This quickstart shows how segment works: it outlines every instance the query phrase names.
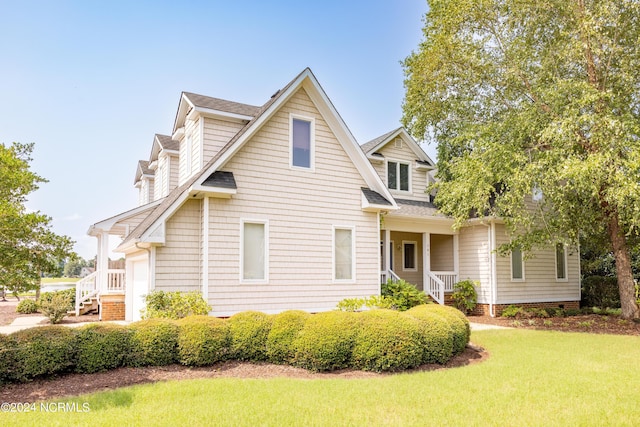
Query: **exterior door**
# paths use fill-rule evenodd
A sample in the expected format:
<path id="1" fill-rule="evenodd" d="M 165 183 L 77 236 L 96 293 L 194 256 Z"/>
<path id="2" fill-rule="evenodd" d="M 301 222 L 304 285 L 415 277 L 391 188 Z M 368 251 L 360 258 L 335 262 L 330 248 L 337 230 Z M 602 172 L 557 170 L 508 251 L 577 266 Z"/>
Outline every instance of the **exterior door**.
<path id="1" fill-rule="evenodd" d="M 149 291 L 149 276 L 148 259 L 145 255 L 144 257 L 135 258 L 128 262 L 127 273 L 128 271 L 127 283 L 128 297 L 127 302 L 126 319 L 132 321 L 137 321 L 141 319 L 141 311 L 145 306 L 145 297 Z"/>

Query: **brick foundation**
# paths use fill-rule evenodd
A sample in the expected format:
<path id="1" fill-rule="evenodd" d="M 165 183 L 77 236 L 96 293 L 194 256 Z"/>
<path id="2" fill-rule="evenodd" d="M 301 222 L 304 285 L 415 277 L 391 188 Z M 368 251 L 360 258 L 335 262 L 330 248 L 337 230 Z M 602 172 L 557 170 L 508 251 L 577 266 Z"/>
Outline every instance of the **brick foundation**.
<path id="1" fill-rule="evenodd" d="M 125 294 L 110 294 L 108 295 L 102 295 L 101 297 L 100 320 L 105 321 L 125 320 Z"/>
<path id="2" fill-rule="evenodd" d="M 553 308 L 576 309 L 580 309 L 580 301 L 562 301 L 558 302 L 544 302 L 503 304 L 494 304 L 494 313 L 496 317 L 501 315 L 502 311 L 507 307 L 512 305 L 525 308 Z M 482 304 L 478 303 L 472 315 L 490 315 L 490 308 L 489 304 Z"/>

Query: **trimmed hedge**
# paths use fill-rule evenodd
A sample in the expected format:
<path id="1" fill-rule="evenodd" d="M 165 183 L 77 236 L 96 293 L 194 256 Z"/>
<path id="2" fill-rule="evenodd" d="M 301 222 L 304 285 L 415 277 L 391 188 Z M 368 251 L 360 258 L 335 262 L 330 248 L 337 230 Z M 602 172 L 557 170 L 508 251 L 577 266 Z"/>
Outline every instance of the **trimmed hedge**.
<path id="1" fill-rule="evenodd" d="M 386 371 L 397 371 L 416 367 L 422 364 L 423 354 L 423 342 L 421 335 L 420 321 L 410 316 L 404 315 L 397 311 L 381 309 L 363 312 L 360 317 L 362 326 L 358 331 L 352 353 L 352 367 L 363 370 L 379 372 Z"/>
<path id="2" fill-rule="evenodd" d="M 427 305 L 419 306 L 412 309 L 413 310 L 424 310 L 428 312 L 437 314 L 443 317 L 447 322 L 451 330 L 453 341 L 453 354 L 456 355 L 463 352 L 470 339 L 470 324 L 464 314 L 457 309 L 452 307 L 435 304 L 429 304 Z"/>
<path id="3" fill-rule="evenodd" d="M 126 366 L 160 366 L 178 362 L 188 366 L 205 366 L 229 359 L 291 364 L 315 371 L 328 371 L 345 368 L 352 368 L 374 371 L 397 371 L 415 367 L 425 363 L 446 363 L 453 355 L 462 351 L 469 340 L 468 320 L 458 310 L 433 304 L 414 307 L 405 312 L 382 309 L 358 313 L 338 311 L 320 313 L 313 315 L 300 311 L 288 311 L 272 316 L 259 312 L 243 312 L 224 320 L 206 316 L 193 316 L 181 320 L 151 319 L 134 323 L 126 327 L 110 324 L 91 324 L 75 329 L 58 326 L 36 327 L 0 337 L 0 383 L 24 381 L 71 371 L 90 373 Z"/>
<path id="4" fill-rule="evenodd" d="M 269 361 L 273 363 L 280 364 L 293 363 L 295 356 L 295 350 L 292 344 L 299 334 L 308 319 L 311 315 L 307 312 L 296 310 L 290 310 L 278 314 L 273 317 L 272 325 L 267 338 L 267 347 L 266 354 Z"/>
<path id="5" fill-rule="evenodd" d="M 328 371 L 350 367 L 352 350 L 355 344 L 355 339 L 358 333 L 359 321 L 358 313 L 338 311 L 317 313 L 308 319 L 297 338 L 292 342 L 295 350 L 295 359 L 294 363 L 298 366 L 314 371 Z"/>
<path id="6" fill-rule="evenodd" d="M 131 346 L 132 350 L 126 363 L 131 366 L 159 366 L 172 364 L 178 361 L 178 354 L 177 350 L 179 329 L 175 322 L 171 320 L 159 319 L 149 319 L 133 323 L 128 327 L 132 330 L 131 337 Z"/>
<path id="7" fill-rule="evenodd" d="M 10 375 L 11 379 L 19 381 L 27 381 L 42 376 L 47 376 L 68 371 L 73 368 L 75 356 L 75 334 L 72 329 L 61 326 L 45 326 L 22 330 L 13 333 L 9 336 L 15 341 L 14 366 Z"/>
<path id="8" fill-rule="evenodd" d="M 131 351 L 131 330 L 125 327 L 114 324 L 105 323 L 107 324 L 88 324 L 77 329 L 75 341 L 76 352 L 75 371 L 81 373 L 93 373 L 117 368 L 124 365 L 127 357 Z"/>
<path id="9" fill-rule="evenodd" d="M 18 313 L 25 314 L 32 314 L 37 312 L 38 310 L 38 304 L 35 300 L 31 299 L 24 299 L 19 302 L 16 308 L 16 312 Z"/>
<path id="10" fill-rule="evenodd" d="M 231 357 L 237 360 L 244 361 L 262 361 L 267 360 L 267 340 L 271 327 L 271 320 L 270 316 L 264 313 L 255 311 L 248 311 L 235 314 L 228 319 L 231 338 Z"/>
<path id="11" fill-rule="evenodd" d="M 419 326 L 423 348 L 422 363 L 427 364 L 433 363 L 444 364 L 450 360 L 453 355 L 454 341 L 451 327 L 449 321 L 444 317 L 426 308 L 426 304 L 421 306 L 417 306 L 407 311 L 407 315 L 411 316 L 420 321 Z"/>
<path id="12" fill-rule="evenodd" d="M 229 357 L 231 344 L 229 326 L 228 322 L 214 317 L 200 315 L 187 317 L 182 319 L 177 322 L 179 328 L 178 339 L 178 359 L 181 364 L 189 366 L 203 366 L 210 365 L 225 360 Z"/>

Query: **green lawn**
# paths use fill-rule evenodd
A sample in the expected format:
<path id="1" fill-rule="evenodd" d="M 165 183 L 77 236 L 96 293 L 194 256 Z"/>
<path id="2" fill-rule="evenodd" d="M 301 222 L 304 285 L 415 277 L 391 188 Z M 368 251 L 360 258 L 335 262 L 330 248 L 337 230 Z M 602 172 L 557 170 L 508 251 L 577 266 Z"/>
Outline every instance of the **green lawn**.
<path id="1" fill-rule="evenodd" d="M 236 426 L 281 425 L 395 425 L 399 426 L 454 425 L 570 426 L 575 425 L 611 426 L 638 425 L 640 418 L 640 337 L 576 334 L 523 330 L 492 330 L 472 333 L 472 341 L 487 348 L 491 354 L 487 361 L 467 367 L 439 371 L 397 375 L 376 379 L 345 380 L 341 379 L 313 380 L 291 379 L 214 379 L 159 383 L 88 395 L 71 400 L 81 409 L 84 402 L 91 410 L 86 413 L 48 413 L 39 411 L 31 414 L 1 414 L 0 421 L 2 425 L 149 425 L 231 425 Z"/>

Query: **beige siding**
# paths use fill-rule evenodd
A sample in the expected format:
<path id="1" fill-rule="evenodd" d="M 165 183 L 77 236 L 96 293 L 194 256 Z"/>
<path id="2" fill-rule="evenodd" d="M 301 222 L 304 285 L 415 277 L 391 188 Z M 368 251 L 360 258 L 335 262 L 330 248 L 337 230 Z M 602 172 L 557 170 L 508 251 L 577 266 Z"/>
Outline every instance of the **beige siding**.
<path id="1" fill-rule="evenodd" d="M 537 250 L 525 256 L 524 265 L 524 281 L 511 281 L 511 265 L 510 256 L 498 256 L 496 261 L 498 290 L 496 303 L 505 304 L 524 302 L 569 301 L 580 300 L 579 269 L 579 252 L 574 248 L 567 248 L 567 264 L 568 280 L 560 281 L 556 279 L 555 248 L 551 248 L 544 250 Z M 496 225 L 496 241 L 498 246 L 509 241 L 503 225 Z"/>
<path id="2" fill-rule="evenodd" d="M 167 194 L 177 187 L 179 179 L 179 156 L 170 155 L 168 165 L 169 163 L 169 177 L 168 184 L 169 186 Z"/>
<path id="3" fill-rule="evenodd" d="M 379 251 L 378 220 L 376 213 L 366 213 L 361 210 L 361 188 L 365 183 L 305 92 L 301 88 L 223 168 L 233 172 L 239 191 L 230 199 L 211 199 L 209 222 L 210 251 L 209 256 L 209 300 L 215 314 L 225 314 L 248 309 L 275 311 L 288 309 L 331 310 L 342 298 L 372 295 L 378 293 Z M 240 284 L 240 223 L 241 219 L 268 220 L 269 274 L 268 284 Z M 294 170 L 289 167 L 289 112 L 315 117 L 315 171 Z M 347 284 L 333 283 L 333 226 L 355 226 L 356 258 L 356 282 Z"/>
<path id="4" fill-rule="evenodd" d="M 139 206 L 149 203 L 153 201 L 154 193 L 155 189 L 154 184 L 154 179 L 142 178 L 140 182 L 139 193 Z"/>
<path id="5" fill-rule="evenodd" d="M 387 179 L 387 161 L 397 161 L 409 163 L 411 175 L 410 180 L 410 193 L 392 190 L 392 194 L 396 197 L 402 199 L 428 201 L 429 197 L 425 192 L 427 185 L 427 170 L 416 170 L 416 155 L 405 142 L 401 148 L 396 148 L 393 140 L 377 151 L 384 156 L 385 161 L 381 162 L 371 162 L 384 183 L 388 184 Z"/>
<path id="6" fill-rule="evenodd" d="M 430 267 L 432 271 L 440 271 L 449 272 L 454 271 L 454 236 L 450 235 L 430 234 Z"/>
<path id="7" fill-rule="evenodd" d="M 490 268 L 489 235 L 488 233 L 489 227 L 481 225 L 460 228 L 459 241 L 459 280 L 464 280 L 469 279 L 480 282 L 476 287 L 478 295 L 478 302 L 483 303 L 490 303 Z"/>
<path id="8" fill-rule="evenodd" d="M 117 222 L 114 226 L 127 226 L 129 231 L 128 230 L 127 234 L 132 231 L 150 214 L 151 210 L 144 210 L 144 211 L 136 215 Z"/>
<path id="9" fill-rule="evenodd" d="M 210 118 L 204 118 L 204 128 L 203 163 L 206 164 L 211 158 L 215 156 L 224 145 L 229 142 L 234 135 L 244 126 L 244 122 L 233 122 Z"/>
<path id="10" fill-rule="evenodd" d="M 157 161 L 156 175 L 155 184 L 154 199 L 152 200 L 157 200 L 166 196 L 168 189 L 168 159 L 166 155 L 160 155 Z"/>
<path id="11" fill-rule="evenodd" d="M 191 176 L 200 171 L 201 167 L 200 127 L 200 118 L 193 120 L 186 120 L 185 125 L 185 133 L 180 142 L 179 177 L 179 185 L 188 180 Z M 191 147 L 188 147 L 187 141 L 190 137 L 191 143 Z M 189 153 L 187 153 L 188 148 L 190 148 Z"/>
<path id="12" fill-rule="evenodd" d="M 402 279 L 417 286 L 417 288 L 423 290 L 423 235 L 419 233 L 396 232 L 392 231 L 390 235 L 393 242 L 393 271 Z M 405 242 L 412 242 L 416 243 L 416 269 L 404 269 L 403 244 Z"/>
<path id="13" fill-rule="evenodd" d="M 201 239 L 201 200 L 188 200 L 183 206 L 178 209 L 172 217 L 167 220 L 165 232 L 165 245 L 156 248 L 155 289 L 169 291 L 173 290 L 190 291 L 200 291 Z"/>

